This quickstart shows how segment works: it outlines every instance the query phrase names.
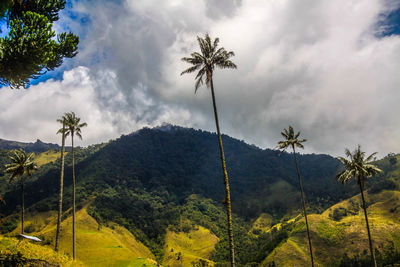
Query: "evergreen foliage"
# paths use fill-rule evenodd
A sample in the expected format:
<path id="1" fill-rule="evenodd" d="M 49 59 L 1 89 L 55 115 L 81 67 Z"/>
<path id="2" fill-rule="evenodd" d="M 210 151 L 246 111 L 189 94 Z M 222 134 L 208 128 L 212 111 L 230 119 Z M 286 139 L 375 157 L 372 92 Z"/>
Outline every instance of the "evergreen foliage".
<path id="1" fill-rule="evenodd" d="M 6 18 L 9 33 L 0 39 L 0 85 L 10 86 L 12 88 L 26 87 L 29 83 L 29 79 L 35 79 L 39 77 L 47 71 L 53 70 L 61 65 L 64 58 L 73 58 L 77 53 L 79 38 L 71 32 L 68 33 L 64 32 L 57 35 L 52 29 L 53 23 L 59 19 L 58 12 L 65 8 L 66 0 L 15 0 L 2 3 L 0 7 L 0 14 Z"/>

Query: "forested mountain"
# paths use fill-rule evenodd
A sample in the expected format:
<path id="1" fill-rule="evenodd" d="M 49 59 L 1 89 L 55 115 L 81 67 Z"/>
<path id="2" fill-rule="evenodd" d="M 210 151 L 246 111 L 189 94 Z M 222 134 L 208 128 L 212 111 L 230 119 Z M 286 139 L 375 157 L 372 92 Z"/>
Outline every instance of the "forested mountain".
<path id="1" fill-rule="evenodd" d="M 76 156 L 77 196 L 80 207 L 89 202 L 88 213 L 95 218 L 100 225 L 106 225 L 110 222 L 118 223 L 130 231 L 160 259 L 165 253 L 163 248 L 167 229 L 178 231 L 190 231 L 196 225 L 203 226 L 220 238 L 211 259 L 221 262 L 228 259 L 225 218 L 225 211 L 223 205 L 224 189 L 216 134 L 198 130 L 168 125 L 152 129 L 146 128 L 107 143 L 77 150 Z M 223 139 L 229 176 L 231 183 L 232 205 L 234 216 L 234 229 L 237 247 L 237 259 L 239 263 L 261 263 L 264 259 L 287 235 L 277 232 L 270 236 L 266 236 L 259 232 L 250 234 L 254 222 L 262 214 L 268 214 L 271 225 L 287 220 L 298 215 L 301 209 L 296 170 L 291 154 L 268 149 L 264 150 L 225 135 Z M 340 162 L 331 156 L 310 154 L 312 155 L 299 155 L 299 162 L 304 180 L 305 195 L 312 213 L 320 213 L 331 206 L 358 193 L 357 184 L 350 184 L 344 187 L 334 179 L 341 166 Z M 27 180 L 25 203 L 28 212 L 44 212 L 56 208 L 59 176 L 59 162 L 43 165 L 35 174 L 31 181 Z M 1 227 L 3 234 L 15 228 L 18 221 L 16 215 L 10 216 L 19 210 L 19 188 L 17 183 L 10 186 L 0 186 L 1 193 L 8 205 L 0 207 L 0 213 L 7 217 Z M 64 211 L 70 207 L 71 191 L 71 159 L 68 153 L 66 160 Z M 397 180 L 382 175 L 370 183 L 372 190 L 379 191 L 386 188 L 397 189 Z M 5 161 L 6 151 L 0 149 L 0 163 Z M 387 169 L 393 165 L 384 159 L 380 164 Z M 0 176 L 4 167 L 0 165 Z"/>

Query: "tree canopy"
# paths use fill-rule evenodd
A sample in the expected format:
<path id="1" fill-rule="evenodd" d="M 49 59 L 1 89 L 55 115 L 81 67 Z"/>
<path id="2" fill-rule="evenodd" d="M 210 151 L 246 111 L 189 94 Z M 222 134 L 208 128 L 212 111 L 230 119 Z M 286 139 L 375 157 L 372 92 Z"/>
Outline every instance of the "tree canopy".
<path id="1" fill-rule="evenodd" d="M 54 22 L 59 19 L 59 11 L 65 8 L 66 0 L 10 0 L 1 2 L 0 9 L 0 16 L 6 21 L 8 33 L 3 37 L 0 38 L 0 85 L 7 86 L 14 88 L 26 87 L 31 79 L 36 79 L 48 71 L 53 70 L 61 65 L 64 58 L 71 58 L 76 55 L 79 41 L 79 37 L 70 32 L 64 32 L 56 35 L 52 28 Z"/>

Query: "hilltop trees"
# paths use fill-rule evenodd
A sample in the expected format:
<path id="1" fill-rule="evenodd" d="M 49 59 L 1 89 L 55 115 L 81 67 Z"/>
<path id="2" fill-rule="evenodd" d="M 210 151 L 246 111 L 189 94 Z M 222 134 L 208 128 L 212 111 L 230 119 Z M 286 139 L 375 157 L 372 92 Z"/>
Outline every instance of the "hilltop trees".
<path id="1" fill-rule="evenodd" d="M 219 38 L 215 38 L 213 42 L 207 33 L 204 39 L 200 37 L 197 37 L 201 52 L 195 52 L 191 53 L 191 57 L 185 57 L 181 60 L 193 65 L 181 73 L 181 75 L 197 71 L 195 86 L 195 94 L 197 90 L 203 83 L 204 75 L 207 88 L 211 88 L 212 101 L 217 132 L 224 180 L 226 194 L 225 201 L 227 212 L 228 230 L 231 262 L 231 266 L 235 266 L 234 247 L 232 224 L 231 204 L 229 184 L 228 176 L 227 172 L 222 140 L 219 125 L 218 116 L 213 83 L 213 73 L 215 68 L 217 67 L 222 69 L 229 68 L 235 69 L 237 66 L 229 59 L 234 56 L 234 52 L 230 51 L 228 52 L 222 47 L 218 49 Z"/>
<path id="2" fill-rule="evenodd" d="M 74 152 L 74 137 L 75 135 L 81 139 L 82 139 L 81 132 L 81 128 L 82 128 L 88 125 L 85 123 L 80 123 L 80 118 L 76 117 L 75 113 L 73 112 L 69 112 L 71 113 L 66 113 L 63 119 L 63 121 L 65 121 L 66 128 L 64 133 L 66 137 L 70 135 L 71 136 L 71 140 L 72 150 L 71 149 L 72 157 L 72 163 L 73 185 L 73 258 L 75 261 L 76 257 L 76 228 L 75 224 L 76 218 L 76 193 L 75 195 L 76 187 L 75 171 Z"/>
<path id="3" fill-rule="evenodd" d="M 11 163 L 5 165 L 6 170 L 5 171 L 6 173 L 10 173 L 10 182 L 15 178 L 21 178 L 21 234 L 24 234 L 24 175 L 26 174 L 31 177 L 33 171 L 37 169 L 37 165 L 33 160 L 33 153 L 27 155 L 22 148 L 18 150 L 12 150 L 11 153 L 12 154 L 10 157 Z"/>
<path id="4" fill-rule="evenodd" d="M 345 168 L 342 172 L 337 175 L 337 180 L 344 184 L 353 178 L 357 179 L 358 184 L 360 189 L 362 201 L 362 205 L 364 212 L 365 217 L 370 249 L 371 258 L 372 264 L 376 267 L 377 265 L 373 248 L 372 239 L 369 225 L 364 193 L 366 179 L 375 175 L 383 171 L 379 169 L 379 168 L 372 164 L 370 164 L 377 152 L 373 153 L 365 159 L 365 152 L 361 151 L 360 145 L 351 153 L 346 147 L 345 154 L 350 160 L 343 157 L 337 157 L 343 164 Z"/>
<path id="5" fill-rule="evenodd" d="M 53 70 L 61 65 L 64 58 L 73 58 L 77 53 L 79 37 L 70 32 L 68 33 L 64 32 L 56 35 L 52 28 L 52 23 L 59 19 L 58 12 L 65 8 L 66 0 L 53 0 L 49 1 L 39 0 L 7 0 L 0 3 L 0 18 L 5 17 L 9 33 L 0 39 L 0 85 L 10 86 L 12 88 L 26 87 L 29 83 L 29 79 L 34 79 L 39 77 L 47 71 Z"/>
<path id="6" fill-rule="evenodd" d="M 285 150 L 286 148 L 290 146 L 293 150 L 294 159 L 295 161 L 298 178 L 301 195 L 302 206 L 303 212 L 305 219 L 309 244 L 310 255 L 311 261 L 312 266 L 314 266 L 314 262 L 312 249 L 312 245 L 311 241 L 309 228 L 307 216 L 305 201 L 303 186 L 297 159 L 296 154 L 295 147 L 302 148 L 303 150 L 304 146 L 300 143 L 302 143 L 306 141 L 306 139 L 298 139 L 300 132 L 296 133 L 295 135 L 293 127 L 289 126 L 289 130 L 285 129 L 284 130 L 281 134 L 284 138 L 284 140 L 278 142 L 277 148 Z"/>

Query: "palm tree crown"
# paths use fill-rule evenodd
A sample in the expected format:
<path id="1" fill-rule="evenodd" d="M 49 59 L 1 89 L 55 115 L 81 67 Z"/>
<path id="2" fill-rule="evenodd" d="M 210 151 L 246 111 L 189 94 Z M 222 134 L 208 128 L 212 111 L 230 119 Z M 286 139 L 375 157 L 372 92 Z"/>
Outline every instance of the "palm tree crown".
<path id="1" fill-rule="evenodd" d="M 11 163 L 5 165 L 6 170 L 5 171 L 6 173 L 10 173 L 10 182 L 16 177 L 20 177 L 21 183 L 21 234 L 24 234 L 24 212 L 25 214 L 24 207 L 24 174 L 31 176 L 33 171 L 37 169 L 37 165 L 33 160 L 33 153 L 27 155 L 23 148 L 18 149 L 20 150 L 11 150 L 12 155 L 9 158 L 11 159 Z"/>
<path id="2" fill-rule="evenodd" d="M 365 178 L 368 178 L 383 171 L 379 169 L 379 168 L 370 163 L 376 153 L 376 152 L 365 158 L 365 152 L 361 151 L 360 145 L 359 144 L 352 154 L 349 149 L 345 149 L 345 155 L 351 159 L 349 160 L 343 157 L 337 157 L 344 165 L 345 169 L 337 175 L 337 180 L 342 182 L 344 184 L 354 177 L 356 178 L 360 189 L 362 203 L 362 207 L 364 212 L 369 243 L 371 259 L 371 263 L 376 267 L 377 265 L 373 245 L 371 233 L 369 225 L 366 203 L 364 193 Z"/>
<path id="3" fill-rule="evenodd" d="M 365 159 L 365 152 L 361 151 L 360 144 L 354 151 L 352 154 L 346 147 L 345 151 L 345 155 L 351 160 L 349 160 L 343 157 L 337 157 L 343 164 L 345 168 L 342 172 L 337 175 L 337 180 L 344 184 L 354 177 L 357 178 L 358 183 L 364 187 L 365 179 L 375 175 L 383 171 L 371 163 L 370 163 L 373 158 L 378 152 L 373 153 Z"/>
<path id="4" fill-rule="evenodd" d="M 66 113 L 61 120 L 58 120 L 62 123 L 64 119 L 65 121 L 66 128 L 65 131 L 65 137 L 69 136 L 69 135 L 73 136 L 75 135 L 82 139 L 81 132 L 81 128 L 87 126 L 87 123 L 79 123 L 81 119 L 78 116 L 77 118 L 74 112 L 69 112 L 71 113 Z M 61 129 L 60 129 L 59 132 L 63 130 Z"/>
<path id="5" fill-rule="evenodd" d="M 10 176 L 10 183 L 15 177 L 22 176 L 25 174 L 31 175 L 33 171 L 37 169 L 37 165 L 33 160 L 34 153 L 27 155 L 25 151 L 22 148 L 18 150 L 13 150 L 11 151 L 12 155 L 9 158 L 11 159 L 11 163 L 5 165 L 6 171 L 4 172 L 12 174 Z"/>
<path id="6" fill-rule="evenodd" d="M 298 139 L 300 132 L 299 132 L 296 134 L 294 134 L 294 130 L 292 126 L 289 126 L 289 130 L 286 129 L 280 134 L 286 139 L 282 141 L 279 141 L 277 147 L 278 149 L 282 149 L 284 151 L 287 147 L 292 146 L 298 147 L 303 149 L 304 147 L 301 143 L 308 141 L 305 139 Z"/>
<path id="7" fill-rule="evenodd" d="M 196 75 L 195 92 L 203 83 L 203 77 L 206 76 L 206 86 L 210 88 L 210 83 L 212 78 L 212 74 L 215 67 L 222 68 L 220 69 L 229 68 L 238 68 L 230 59 L 235 53 L 231 51 L 227 51 L 222 47 L 217 49 L 219 41 L 219 38 L 215 38 L 212 43 L 210 36 L 206 34 L 204 39 L 198 36 L 197 37 L 201 52 L 195 52 L 191 53 L 191 57 L 185 57 L 180 60 L 194 65 L 181 73 L 181 75 L 194 72 L 198 70 L 197 77 Z"/>

